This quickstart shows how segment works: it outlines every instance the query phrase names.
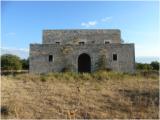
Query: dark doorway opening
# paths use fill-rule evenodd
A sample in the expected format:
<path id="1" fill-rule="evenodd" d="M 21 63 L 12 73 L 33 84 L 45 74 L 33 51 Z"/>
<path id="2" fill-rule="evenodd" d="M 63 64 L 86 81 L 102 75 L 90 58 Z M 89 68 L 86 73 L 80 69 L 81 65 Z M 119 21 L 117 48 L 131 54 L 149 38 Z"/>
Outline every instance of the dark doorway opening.
<path id="1" fill-rule="evenodd" d="M 89 55 L 85 53 L 84 53 L 80 55 L 78 59 L 78 72 L 82 73 L 85 72 L 91 72 L 91 60 Z"/>

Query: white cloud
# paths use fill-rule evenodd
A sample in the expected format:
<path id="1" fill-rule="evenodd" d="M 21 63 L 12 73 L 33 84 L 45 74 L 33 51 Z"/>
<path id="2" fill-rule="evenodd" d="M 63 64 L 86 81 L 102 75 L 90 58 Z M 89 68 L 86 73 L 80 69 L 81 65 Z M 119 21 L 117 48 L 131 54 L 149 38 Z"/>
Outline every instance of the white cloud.
<path id="1" fill-rule="evenodd" d="M 90 21 L 88 22 L 82 22 L 81 25 L 87 27 L 95 26 L 97 23 L 97 21 Z"/>
<path id="2" fill-rule="evenodd" d="M 112 20 L 112 17 L 104 17 L 106 18 L 102 18 L 101 21 L 104 22 L 108 22 Z"/>
<path id="3" fill-rule="evenodd" d="M 81 26 L 88 27 L 86 28 L 90 27 L 95 26 L 99 23 L 110 22 L 112 19 L 111 15 L 110 17 L 106 17 L 99 20 L 86 22 L 82 22 L 81 25 Z"/>
<path id="4" fill-rule="evenodd" d="M 13 54 L 19 56 L 21 58 L 27 58 L 29 55 L 29 49 L 27 48 L 15 48 L 5 47 L 1 47 L 1 55 L 4 54 Z"/>

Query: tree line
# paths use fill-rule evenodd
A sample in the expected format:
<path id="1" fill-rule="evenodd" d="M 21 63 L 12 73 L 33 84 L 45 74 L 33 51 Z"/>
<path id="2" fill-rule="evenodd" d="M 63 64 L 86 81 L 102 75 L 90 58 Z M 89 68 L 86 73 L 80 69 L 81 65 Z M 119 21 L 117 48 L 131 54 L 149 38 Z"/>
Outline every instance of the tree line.
<path id="1" fill-rule="evenodd" d="M 5 55 L 1 55 L 1 70 L 28 70 L 29 68 L 29 59 L 22 59 L 19 57 L 15 55 L 9 54 L 3 54 Z M 157 70 L 158 72 L 160 63 L 158 61 L 154 61 L 150 63 L 136 63 L 136 69 L 139 70 Z"/>
<path id="2" fill-rule="evenodd" d="M 136 63 L 136 69 L 139 70 L 157 70 L 158 72 L 160 63 L 157 61 L 152 61 L 150 64 L 146 63 Z"/>

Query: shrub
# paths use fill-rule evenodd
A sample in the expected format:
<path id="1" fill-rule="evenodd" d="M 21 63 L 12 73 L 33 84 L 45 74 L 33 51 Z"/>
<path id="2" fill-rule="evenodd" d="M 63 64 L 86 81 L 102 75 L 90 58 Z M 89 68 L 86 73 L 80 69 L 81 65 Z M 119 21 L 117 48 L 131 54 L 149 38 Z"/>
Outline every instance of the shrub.
<path id="1" fill-rule="evenodd" d="M 96 72 L 92 74 L 92 77 L 96 80 L 108 80 L 109 76 L 108 77 L 108 72 L 103 70 L 98 70 L 100 71 L 96 71 Z"/>
<path id="2" fill-rule="evenodd" d="M 159 70 L 159 62 L 158 61 L 155 61 L 151 62 L 151 64 L 143 63 L 136 63 L 136 69 L 141 70 Z"/>
<path id="3" fill-rule="evenodd" d="M 146 64 L 142 63 L 136 63 L 136 69 L 141 70 L 152 70 L 152 66 L 150 64 L 144 63 Z"/>
<path id="4" fill-rule="evenodd" d="M 150 65 L 152 66 L 153 70 L 159 70 L 159 62 L 157 61 L 153 61 L 153 63 L 152 61 Z"/>
<path id="5" fill-rule="evenodd" d="M 4 70 L 18 70 L 22 69 L 22 64 L 19 57 L 15 55 L 7 54 L 5 54 L 1 56 L 1 68 Z"/>
<path id="6" fill-rule="evenodd" d="M 21 61 L 22 65 L 22 69 L 27 70 L 29 69 L 29 59 L 22 59 Z"/>

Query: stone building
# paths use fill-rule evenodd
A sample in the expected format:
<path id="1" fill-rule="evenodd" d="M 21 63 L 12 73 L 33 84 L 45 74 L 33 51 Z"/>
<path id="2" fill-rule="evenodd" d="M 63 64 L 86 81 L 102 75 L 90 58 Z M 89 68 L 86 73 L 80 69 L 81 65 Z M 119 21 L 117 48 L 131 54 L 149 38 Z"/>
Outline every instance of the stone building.
<path id="1" fill-rule="evenodd" d="M 66 70 L 77 72 L 92 72 L 101 69 L 108 69 L 119 72 L 123 72 L 134 73 L 135 71 L 135 55 L 134 44 L 124 44 L 121 39 L 121 34 L 120 30 L 116 29 L 89 29 L 91 30 L 83 29 L 79 29 L 77 30 L 44 30 L 43 33 L 43 40 L 42 44 L 30 44 L 30 73 L 41 73 L 56 72 L 60 72 Z"/>

